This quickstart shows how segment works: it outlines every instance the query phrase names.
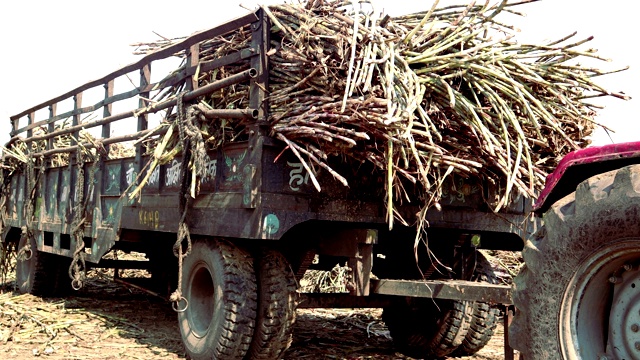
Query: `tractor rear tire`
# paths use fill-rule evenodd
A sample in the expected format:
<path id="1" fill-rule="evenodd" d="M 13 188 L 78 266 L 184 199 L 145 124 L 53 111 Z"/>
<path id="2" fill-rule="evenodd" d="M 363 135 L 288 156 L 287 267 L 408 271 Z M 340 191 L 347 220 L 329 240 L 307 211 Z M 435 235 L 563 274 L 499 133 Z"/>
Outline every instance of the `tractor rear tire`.
<path id="1" fill-rule="evenodd" d="M 640 165 L 633 165 L 592 177 L 579 184 L 575 192 L 556 202 L 543 216 L 544 225 L 525 246 L 522 254 L 526 264 L 514 281 L 513 298 L 517 311 L 510 329 L 511 345 L 529 359 L 639 359 L 640 351 L 636 348 L 640 321 L 640 271 L 638 267 L 640 259 Z"/>
<path id="2" fill-rule="evenodd" d="M 252 258 L 249 253 L 224 240 L 200 239 L 194 242 L 191 253 L 183 261 L 182 292 L 188 303 L 181 301 L 178 305 L 178 316 L 180 332 L 189 358 L 193 360 L 227 359 L 232 360 L 242 360 L 249 349 L 255 326 L 257 290 Z"/>

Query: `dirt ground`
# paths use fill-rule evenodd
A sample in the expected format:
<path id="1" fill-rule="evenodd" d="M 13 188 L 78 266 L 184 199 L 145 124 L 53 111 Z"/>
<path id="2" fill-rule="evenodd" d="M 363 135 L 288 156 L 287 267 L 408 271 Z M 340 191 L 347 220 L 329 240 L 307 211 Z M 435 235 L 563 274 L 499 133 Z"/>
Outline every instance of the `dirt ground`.
<path id="1" fill-rule="evenodd" d="M 13 282 L 9 281 L 0 285 L 0 359 L 20 359 L 38 357 L 53 359 L 186 359 L 177 325 L 176 316 L 169 303 L 162 299 L 113 281 L 102 275 L 92 277 L 83 289 L 64 299 L 42 299 L 28 295 L 20 295 L 12 290 Z M 286 353 L 283 359 L 411 359 L 396 352 L 384 323 L 380 319 L 381 309 L 299 309 L 292 346 Z M 504 359 L 503 348 L 503 328 L 500 324 L 491 342 L 475 356 L 460 358 L 489 360 Z"/>

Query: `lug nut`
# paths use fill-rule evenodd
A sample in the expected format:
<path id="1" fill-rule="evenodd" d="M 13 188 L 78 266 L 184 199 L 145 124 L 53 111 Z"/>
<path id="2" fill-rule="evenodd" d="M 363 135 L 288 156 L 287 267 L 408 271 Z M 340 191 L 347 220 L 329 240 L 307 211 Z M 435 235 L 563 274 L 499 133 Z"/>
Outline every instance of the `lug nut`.
<path id="1" fill-rule="evenodd" d="M 608 357 L 606 355 L 603 355 L 599 356 L 598 360 L 608 360 Z"/>
<path id="2" fill-rule="evenodd" d="M 635 324 L 631 325 L 631 330 L 634 332 L 638 332 L 640 330 L 640 326 L 638 324 Z"/>
<path id="3" fill-rule="evenodd" d="M 610 281 L 608 282 L 615 284 L 620 282 L 621 278 L 618 277 L 614 275 L 612 275 L 608 280 Z"/>
<path id="4" fill-rule="evenodd" d="M 634 345 L 636 350 L 640 350 L 640 342 L 635 342 L 635 343 Z"/>
<path id="5" fill-rule="evenodd" d="M 631 264 L 627 264 L 629 263 L 623 265 L 624 270 L 629 271 L 631 271 L 633 269 L 633 265 Z"/>

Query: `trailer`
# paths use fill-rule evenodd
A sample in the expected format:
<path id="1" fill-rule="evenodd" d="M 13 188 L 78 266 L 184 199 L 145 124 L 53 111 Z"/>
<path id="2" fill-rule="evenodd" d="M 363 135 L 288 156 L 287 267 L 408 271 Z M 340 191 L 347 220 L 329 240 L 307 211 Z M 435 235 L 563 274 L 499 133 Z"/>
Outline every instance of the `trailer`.
<path id="1" fill-rule="evenodd" d="M 314 174 L 323 189 L 317 192 L 305 167 L 286 144 L 268 134 L 269 57 L 270 19 L 261 9 L 153 52 L 136 62 L 12 116 L 11 146 L 22 143 L 27 155 L 21 163 L 3 168 L 2 241 L 18 251 L 16 279 L 20 292 L 46 296 L 62 296 L 84 285 L 87 268 L 147 269 L 152 275 L 147 287 L 171 297 L 187 354 L 193 359 L 276 359 L 289 347 L 296 307 L 384 307 L 384 319 L 399 350 L 413 357 L 441 357 L 452 353 L 470 355 L 488 343 L 499 317 L 499 305 L 511 305 L 510 286 L 498 283 L 480 249 L 521 251 L 525 239 L 536 230 L 537 220 L 528 216 L 532 204 L 523 196 L 516 196 L 498 213 L 493 212 L 502 182 L 490 184 L 476 179 L 451 177 L 440 205 L 427 212 L 429 245 L 416 241 L 417 226 L 397 224 L 390 230 L 379 185 L 382 174 L 364 164 L 360 169 L 337 163 L 352 186 L 339 185 L 327 171 Z M 188 134 L 191 118 L 219 121 L 226 118 L 244 119 L 247 137 L 207 151 L 197 164 L 202 173 L 197 191 L 188 171 L 195 158 L 185 134 L 182 153 L 149 171 L 153 149 L 144 145 L 147 140 L 161 141 L 168 127 L 149 127 L 149 116 L 168 109 L 164 122 L 178 122 L 179 129 Z M 311 268 L 331 268 L 338 263 L 349 266 L 348 294 L 299 294 L 296 282 Z M 238 31 L 250 31 L 251 39 L 247 46 L 223 57 L 200 59 L 201 46 L 208 40 Z M 199 99 L 239 84 L 248 86 L 248 107 L 237 109 L 199 109 Z M 189 54 L 187 64 L 178 72 L 152 82 L 152 64 L 181 52 Z M 240 63 L 245 69 L 200 87 L 197 74 Z M 179 96 L 149 103 L 150 94 L 184 81 L 185 89 Z M 146 253 L 145 261 L 108 259 L 104 256 L 115 250 Z M 140 79 L 131 91 L 115 92 L 115 84 L 133 72 L 139 73 Z M 110 149 L 133 141 L 134 156 L 109 158 Z M 397 207 L 406 219 L 415 220 L 420 207 L 410 203 Z M 83 104 L 83 93 L 98 89 L 105 96 L 95 103 Z M 122 135 L 111 135 L 113 123 L 127 123 L 136 129 Z M 84 141 L 81 131 L 99 129 L 101 135 Z M 70 141 L 65 147 L 54 146 L 61 137 Z M 102 113 L 96 118 L 84 120 L 88 113 Z M 73 105 L 68 111 L 58 111 L 64 103 Z M 71 119 L 69 126 L 60 126 L 65 119 Z M 53 160 L 64 159 L 64 166 Z"/>

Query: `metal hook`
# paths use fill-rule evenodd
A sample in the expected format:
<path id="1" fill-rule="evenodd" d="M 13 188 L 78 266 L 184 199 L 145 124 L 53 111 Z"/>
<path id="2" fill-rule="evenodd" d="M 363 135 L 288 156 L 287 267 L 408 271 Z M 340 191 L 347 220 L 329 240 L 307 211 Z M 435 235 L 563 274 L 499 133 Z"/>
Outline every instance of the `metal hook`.
<path id="1" fill-rule="evenodd" d="M 173 310 L 178 313 L 181 313 L 186 311 L 189 305 L 189 304 L 188 300 L 184 297 L 181 296 L 178 300 L 173 302 L 172 305 Z M 184 307 L 180 308 L 179 306 L 183 301 L 184 303 Z"/>
<path id="2" fill-rule="evenodd" d="M 83 283 L 81 280 L 77 279 L 73 279 L 71 283 L 72 288 L 77 291 L 81 289 L 83 287 Z"/>

